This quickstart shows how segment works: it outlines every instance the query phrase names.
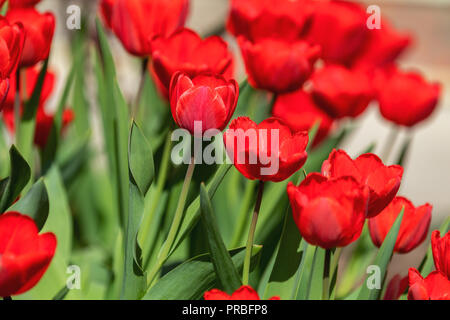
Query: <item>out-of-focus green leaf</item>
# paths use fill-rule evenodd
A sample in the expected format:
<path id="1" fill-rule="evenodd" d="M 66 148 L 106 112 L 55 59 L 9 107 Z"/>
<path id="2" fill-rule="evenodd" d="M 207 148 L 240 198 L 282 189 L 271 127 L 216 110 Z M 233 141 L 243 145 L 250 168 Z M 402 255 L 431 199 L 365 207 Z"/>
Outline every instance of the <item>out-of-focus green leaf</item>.
<path id="1" fill-rule="evenodd" d="M 222 288 L 227 292 L 231 294 L 242 285 L 239 274 L 222 239 L 219 228 L 216 221 L 211 202 L 210 200 L 204 184 L 202 182 L 200 189 L 200 200 L 202 221 L 205 228 L 209 246 L 211 259 L 212 260 L 217 277 Z"/>
<path id="2" fill-rule="evenodd" d="M 307 300 L 309 296 L 311 290 L 312 276 L 314 268 L 314 260 L 316 253 L 317 247 L 307 244 L 306 241 L 303 241 L 302 245 L 307 247 L 303 248 L 305 255 L 300 265 L 297 276 L 295 285 L 296 283 L 295 300 Z"/>
<path id="3" fill-rule="evenodd" d="M 382 244 L 379 250 L 373 265 L 380 267 L 381 288 L 379 289 L 374 288 L 370 289 L 367 284 L 367 277 L 364 283 L 358 296 L 358 300 L 375 300 L 379 298 L 383 285 L 387 271 L 388 266 L 391 259 L 403 217 L 404 213 L 404 208 L 402 208 L 401 212 L 400 212 Z"/>
<path id="4" fill-rule="evenodd" d="M 43 179 L 41 178 L 33 185 L 26 195 L 17 202 L 11 207 L 8 209 L 11 211 L 16 211 L 29 216 L 34 220 L 39 230 L 44 226 L 48 216 L 49 212 L 49 202 L 46 188 Z"/>
<path id="5" fill-rule="evenodd" d="M 219 286 L 218 280 L 209 254 L 205 254 L 187 261 L 175 268 L 160 279 L 149 291 L 143 299 L 150 300 L 190 300 L 201 299 L 206 291 L 210 290 Z M 238 270 L 242 270 L 245 256 L 245 248 L 240 248 L 229 251 L 230 255 L 234 264 Z M 253 245 L 251 267 L 255 266 L 262 248 L 261 246 Z"/>
<path id="6" fill-rule="evenodd" d="M 313 265 L 311 277 L 311 284 L 309 293 L 308 300 L 321 300 L 323 292 L 323 275 L 324 269 L 325 249 L 317 247 L 315 252 Z"/>
<path id="7" fill-rule="evenodd" d="M 10 155 L 10 161 L 11 173 L 9 178 L 5 182 L 2 194 L 0 200 L 0 213 L 3 213 L 17 198 L 30 179 L 31 174 L 31 170 L 27 162 L 21 154 L 14 145 L 10 149 L 9 153 Z"/>

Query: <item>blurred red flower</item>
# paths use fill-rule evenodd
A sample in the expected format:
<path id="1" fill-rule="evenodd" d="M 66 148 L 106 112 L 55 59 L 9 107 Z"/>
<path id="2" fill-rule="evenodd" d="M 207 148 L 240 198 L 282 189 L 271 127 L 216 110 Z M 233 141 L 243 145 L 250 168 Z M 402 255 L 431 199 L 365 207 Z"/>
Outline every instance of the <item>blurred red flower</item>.
<path id="1" fill-rule="evenodd" d="M 265 120 L 258 125 L 247 117 L 239 117 L 231 122 L 229 129 L 225 132 L 224 141 L 227 153 L 232 160 L 237 170 L 247 178 L 253 180 L 270 181 L 277 182 L 285 180 L 301 168 L 306 161 L 307 157 L 306 148 L 308 144 L 308 133 L 304 131 L 292 133 L 291 129 L 280 120 L 276 118 L 269 118 Z"/>
<path id="2" fill-rule="evenodd" d="M 0 16 L 0 56 L 2 57 L 0 60 L 0 78 L 2 79 L 9 78 L 10 76 L 15 70 L 19 62 L 20 57 L 23 49 L 24 43 L 24 31 L 22 25 L 17 23 L 9 23 L 8 20 Z"/>
<path id="3" fill-rule="evenodd" d="M 366 72 L 355 70 L 351 70 L 339 65 L 328 65 L 316 71 L 315 71 L 311 78 L 312 86 L 312 90 L 311 95 L 317 105 L 329 114 L 332 118 L 356 117 L 365 111 L 368 105 L 374 97 L 374 91 L 371 80 Z"/>
<path id="4" fill-rule="evenodd" d="M 373 218 L 369 219 L 368 224 L 371 238 L 373 243 L 378 247 L 380 247 L 403 207 L 405 208 L 403 218 L 394 248 L 394 252 L 401 253 L 405 253 L 409 252 L 421 244 L 425 240 L 430 225 L 432 206 L 428 204 L 423 205 L 416 208 L 409 200 L 403 197 L 396 197 L 383 211 Z"/>
<path id="5" fill-rule="evenodd" d="M 8 212 L 0 216 L 0 297 L 6 297 L 23 293 L 34 287 L 42 277 L 46 271 L 55 253 L 57 242 L 55 235 L 52 233 L 46 233 L 39 235 L 35 222 L 29 217 L 16 212 Z"/>
<path id="6" fill-rule="evenodd" d="M 102 0 L 100 9 L 107 26 L 111 28 L 129 53 L 138 56 L 147 56 L 151 54 L 150 40 L 157 36 L 168 36 L 180 27 L 184 26 L 187 17 L 189 6 L 189 0 Z"/>
<path id="7" fill-rule="evenodd" d="M 32 7 L 39 3 L 41 0 L 8 0 L 9 8 Z M 2 4 L 5 4 L 6 0 L 0 0 L 0 7 L 4 5 Z"/>
<path id="8" fill-rule="evenodd" d="M 39 62 L 48 58 L 55 28 L 55 18 L 53 14 L 49 12 L 43 13 L 38 12 L 35 8 L 17 8 L 15 9 L 8 10 L 6 17 L 12 23 L 19 22 L 23 25 L 25 33 L 25 42 L 22 55 L 19 64 L 20 67 L 29 67 L 34 65 Z"/>
<path id="9" fill-rule="evenodd" d="M 384 295 L 383 300 L 398 300 L 408 287 L 408 276 L 402 277 L 398 274 L 396 274 L 389 282 L 387 286 L 386 291 Z"/>
<path id="10" fill-rule="evenodd" d="M 328 159 L 322 164 L 322 174 L 329 178 L 335 178 L 349 176 L 353 177 L 363 188 L 367 189 L 368 199 L 367 217 L 373 217 L 380 213 L 395 197 L 399 189 L 403 173 L 403 169 L 400 165 L 385 166 L 380 158 L 374 154 L 370 153 L 364 154 L 353 160 L 348 155 L 344 150 L 333 150 Z"/>
<path id="11" fill-rule="evenodd" d="M 299 186 L 295 186 L 291 181 L 288 185 L 287 190 L 291 205 L 294 220 L 303 238 L 310 244 L 319 246 L 325 249 L 329 249 L 337 247 L 344 247 L 358 239 L 362 231 L 364 225 L 366 208 L 366 198 L 362 189 L 358 182 L 351 177 L 341 177 L 331 180 L 320 174 L 311 172 Z"/>
<path id="12" fill-rule="evenodd" d="M 239 94 L 239 86 L 234 79 L 227 81 L 222 75 L 215 75 L 203 74 L 195 76 L 191 78 L 186 73 L 178 72 L 173 75 L 170 87 L 170 102 L 172 115 L 174 120 L 179 127 L 186 129 L 192 134 L 200 134 L 200 132 L 194 132 L 194 122 L 199 121 L 202 126 L 202 134 L 209 129 L 214 129 L 223 130 L 231 119 L 236 107 Z"/>
<path id="13" fill-rule="evenodd" d="M 222 291 L 217 289 L 213 289 L 204 293 L 204 299 L 207 300 L 261 300 L 258 294 L 252 287 L 248 286 L 242 286 L 238 289 L 232 294 L 230 295 Z M 268 300 L 280 300 L 280 297 L 274 296 Z"/>
<path id="14" fill-rule="evenodd" d="M 282 93 L 291 92 L 300 89 L 304 83 L 312 74 L 314 65 L 320 55 L 320 47 L 301 40 L 293 41 L 287 41 L 274 38 L 266 38 L 255 41 L 249 40 L 243 37 L 239 37 L 238 40 L 247 71 L 249 83 L 255 88 L 267 90 L 276 93 Z"/>
<path id="15" fill-rule="evenodd" d="M 419 272 L 419 271 L 414 268 L 409 268 L 409 283 L 408 300 L 450 300 L 450 280 L 442 273 L 438 271 L 431 272 L 426 278 L 423 278 Z"/>
<path id="16" fill-rule="evenodd" d="M 277 97 L 272 112 L 273 116 L 282 119 L 290 128 L 293 132 L 302 131 L 309 131 L 316 123 L 320 121 L 320 125 L 312 145 L 315 146 L 319 144 L 326 138 L 333 124 L 333 119 L 328 116 L 329 115 L 316 106 L 309 93 L 301 89 L 291 93 L 279 95 Z"/>
<path id="17" fill-rule="evenodd" d="M 393 66 L 377 73 L 374 81 L 377 89 L 377 98 L 379 103 L 380 111 L 384 118 L 397 124 L 402 126 L 411 127 L 426 119 L 432 114 L 436 107 L 439 99 L 441 89 L 439 83 L 428 83 L 420 74 L 413 72 L 404 72 Z"/>
<path id="18" fill-rule="evenodd" d="M 213 36 L 203 40 L 197 33 L 192 30 L 186 28 L 182 28 L 168 37 L 157 37 L 151 42 L 152 56 L 152 63 L 149 65 L 151 74 L 157 78 L 156 81 L 162 84 L 164 97 L 168 95 L 171 78 L 175 72 L 180 71 L 191 77 L 193 77 L 201 73 L 208 73 L 225 75 L 226 78 L 232 78 L 233 69 L 233 56 L 226 42 L 221 38 L 217 36 Z"/>
<path id="19" fill-rule="evenodd" d="M 448 232 L 441 238 L 439 230 L 434 230 L 431 237 L 431 242 L 434 261 L 436 270 L 442 272 L 450 281 L 450 232 Z"/>

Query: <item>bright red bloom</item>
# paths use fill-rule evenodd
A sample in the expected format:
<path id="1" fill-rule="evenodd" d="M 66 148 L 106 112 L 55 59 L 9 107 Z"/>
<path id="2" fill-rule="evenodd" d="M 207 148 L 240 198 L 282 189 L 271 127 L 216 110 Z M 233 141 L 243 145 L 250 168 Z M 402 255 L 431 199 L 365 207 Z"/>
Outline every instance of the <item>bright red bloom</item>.
<path id="1" fill-rule="evenodd" d="M 314 6 L 314 17 L 312 25 L 307 37 L 309 42 L 321 45 L 322 50 L 322 54 L 325 61 L 335 63 L 350 65 L 354 58 L 356 56 L 366 40 L 367 36 L 369 30 L 366 25 L 367 16 L 364 8 L 360 4 L 343 1 L 321 1 L 319 2 L 311 2 Z"/>
<path id="2" fill-rule="evenodd" d="M 228 49 L 228 45 L 222 38 L 215 36 L 202 40 L 200 36 L 192 30 L 184 28 L 167 37 L 159 37 L 153 40 L 151 45 L 152 49 L 152 62 L 151 66 L 157 79 L 165 88 L 164 96 L 168 94 L 171 78 L 175 72 L 180 71 L 192 78 L 201 73 L 208 73 L 224 75 L 231 72 L 229 71 L 233 66 L 233 55 Z"/>
<path id="3" fill-rule="evenodd" d="M 399 125 L 411 127 L 426 119 L 432 114 L 436 107 L 439 99 L 441 88 L 438 83 L 428 83 L 420 74 L 413 72 L 405 72 L 400 70 L 395 67 L 390 67 L 378 73 L 375 79 L 375 83 L 377 88 L 377 96 L 380 108 L 380 111 L 384 118 Z"/>
<path id="4" fill-rule="evenodd" d="M 311 23 L 312 17 L 312 11 L 308 1 L 300 0 L 278 0 L 275 6 L 271 0 L 232 0 L 230 14 L 227 23 L 227 29 L 236 36 L 243 36 L 249 39 L 265 38 L 266 37 L 282 38 L 286 40 L 292 40 L 300 38 L 308 29 Z"/>
<path id="5" fill-rule="evenodd" d="M 204 299 L 207 300 L 261 300 L 258 294 L 252 287 L 248 286 L 242 286 L 233 293 L 232 295 L 228 295 L 227 293 L 217 289 L 213 289 L 204 293 Z M 280 297 L 274 296 L 268 300 L 280 300 Z"/>
<path id="6" fill-rule="evenodd" d="M 111 20 L 112 20 L 112 16 L 114 5 L 117 0 L 101 0 L 99 6 L 100 15 L 103 21 L 108 28 L 108 29 L 112 29 Z"/>
<path id="7" fill-rule="evenodd" d="M 239 117 L 231 122 L 229 129 L 225 132 L 224 139 L 227 153 L 237 169 L 242 174 L 247 178 L 253 180 L 270 181 L 277 182 L 285 180 L 301 168 L 306 161 L 307 157 L 306 148 L 308 144 L 308 133 L 305 131 L 294 133 L 280 120 L 276 118 L 269 118 L 265 120 L 258 125 L 250 119 L 246 117 Z"/>
<path id="8" fill-rule="evenodd" d="M 33 288 L 39 281 L 46 271 L 54 255 L 57 243 L 55 235 L 52 233 L 38 234 L 38 230 L 34 221 L 29 217 L 16 212 L 9 212 L 4 214 L 0 215 L 0 297 L 4 297 L 21 294 Z"/>
<path id="9" fill-rule="evenodd" d="M 253 41 L 240 37 L 238 40 L 247 71 L 249 83 L 255 88 L 267 90 L 276 93 L 282 93 L 291 92 L 301 88 L 304 83 L 312 73 L 314 65 L 320 55 L 320 47 L 301 40 L 291 42 L 274 38 L 266 38 L 255 41 Z"/>
<path id="10" fill-rule="evenodd" d="M 113 1 L 107 0 L 103 0 L 101 7 L 106 24 L 110 26 L 116 35 L 121 41 L 126 50 L 130 53 L 137 56 L 146 56 L 151 54 L 150 40 L 157 36 L 168 36 L 180 27 L 184 26 L 187 17 L 189 6 L 189 0 L 117 0 Z"/>
<path id="11" fill-rule="evenodd" d="M 8 11 L 6 17 L 11 23 L 16 22 L 20 22 L 24 26 L 25 34 L 25 42 L 22 55 L 19 64 L 20 67 L 29 67 L 34 65 L 39 62 L 48 58 L 55 28 L 55 17 L 51 12 L 41 13 L 33 8 L 17 8 Z"/>
<path id="12" fill-rule="evenodd" d="M 436 270 L 441 272 L 446 275 L 450 281 L 450 232 L 448 232 L 441 238 L 439 229 L 432 232 L 431 241 L 434 262 Z"/>
<path id="13" fill-rule="evenodd" d="M 368 39 L 353 63 L 355 66 L 369 69 L 388 65 L 392 63 L 411 45 L 412 39 L 410 35 L 405 33 L 401 33 L 394 29 L 386 20 L 382 20 L 381 23 L 380 29 L 370 29 L 368 35 Z"/>
<path id="14" fill-rule="evenodd" d="M 367 189 L 366 193 L 369 195 L 367 217 L 373 217 L 380 213 L 395 197 L 399 189 L 403 173 L 403 168 L 398 165 L 394 165 L 388 166 L 384 165 L 380 158 L 374 154 L 369 153 L 361 155 L 353 161 L 344 150 L 333 150 L 328 159 L 322 164 L 322 174 L 330 178 L 335 178 L 347 176 L 351 176 L 363 187 Z"/>
<path id="15" fill-rule="evenodd" d="M 409 283 L 408 300 L 450 300 L 450 281 L 445 275 L 438 271 L 435 271 L 431 273 L 425 278 L 422 277 L 418 270 L 414 268 L 409 268 Z"/>
<path id="16" fill-rule="evenodd" d="M 50 71 L 48 71 L 45 78 L 42 89 L 40 102 L 36 114 L 36 123 L 34 139 L 34 143 L 41 149 L 45 148 L 49 136 L 51 132 L 54 116 L 49 114 L 45 110 L 45 103 L 53 91 L 55 80 L 55 75 Z M 11 86 L 5 102 L 5 108 L 3 112 L 3 120 L 8 130 L 13 134 L 15 133 L 15 123 L 14 104 L 16 93 L 16 79 L 15 75 L 12 75 L 11 80 Z M 35 68 L 28 68 L 25 73 L 27 90 L 26 97 L 30 97 L 33 92 L 37 82 L 39 74 L 38 70 Z M 63 130 L 74 118 L 74 114 L 72 110 L 68 109 L 63 112 Z M 21 107 L 21 112 L 23 112 L 23 104 Z"/>
<path id="17" fill-rule="evenodd" d="M 179 127 L 186 129 L 192 134 L 200 134 L 200 132 L 194 132 L 194 122 L 201 121 L 202 129 L 201 135 L 208 129 L 217 129 L 221 131 L 224 129 L 230 120 L 235 110 L 239 94 L 239 86 L 234 79 L 228 81 L 223 77 L 219 75 L 210 75 L 206 74 L 198 75 L 192 78 L 182 72 L 178 72 L 174 74 L 171 82 L 169 95 L 172 115 L 174 120 Z"/>
<path id="18" fill-rule="evenodd" d="M 24 33 L 23 28 L 21 24 L 14 23 L 10 24 L 6 18 L 0 16 L 0 78 L 2 79 L 9 78 L 16 68 L 19 62 L 20 56 L 21 56 L 24 43 Z"/>
<path id="19" fill-rule="evenodd" d="M 301 131 L 308 131 L 320 120 L 320 125 L 314 140 L 313 145 L 317 145 L 326 138 L 333 124 L 333 119 L 332 119 L 314 103 L 309 93 L 301 89 L 294 92 L 277 96 L 272 112 L 273 116 L 282 119 L 294 132 Z"/>
<path id="20" fill-rule="evenodd" d="M 396 274 L 390 281 L 387 287 L 383 300 L 398 300 L 408 287 L 408 276 L 402 277 L 398 274 Z"/>
<path id="21" fill-rule="evenodd" d="M 4 103 L 8 94 L 9 89 L 10 85 L 10 80 L 8 79 L 4 79 L 0 80 L 0 111 L 2 110 Z"/>
<path id="22" fill-rule="evenodd" d="M 362 189 L 358 182 L 351 177 L 342 177 L 335 179 L 330 179 L 317 173 L 311 173 L 306 178 L 298 187 L 291 183 L 288 184 L 287 191 L 291 204 L 294 220 L 303 238 L 310 244 L 319 246 L 326 249 L 337 247 L 344 247 L 358 239 L 364 226 L 366 206 L 366 198 Z"/>
<path id="23" fill-rule="evenodd" d="M 9 0 L 9 8 L 19 8 L 32 7 L 39 3 L 42 0 Z M 1 0 L 0 3 L 0 7 L 7 1 L 5 0 Z"/>
<path id="24" fill-rule="evenodd" d="M 404 214 L 394 249 L 394 252 L 401 253 L 405 253 L 409 252 L 421 244 L 425 240 L 430 225 L 432 206 L 428 204 L 423 205 L 416 208 L 414 206 L 409 200 L 403 197 L 396 197 L 383 211 L 373 218 L 369 219 L 368 224 L 371 238 L 373 243 L 378 247 L 380 247 L 402 209 L 404 207 Z"/>
<path id="25" fill-rule="evenodd" d="M 353 118 L 358 116 L 365 111 L 368 105 L 374 97 L 374 91 L 371 80 L 366 72 L 355 70 L 351 70 L 339 65 L 327 65 L 313 74 L 311 78 L 313 88 L 311 94 L 316 104 L 334 118 L 352 117 Z"/>

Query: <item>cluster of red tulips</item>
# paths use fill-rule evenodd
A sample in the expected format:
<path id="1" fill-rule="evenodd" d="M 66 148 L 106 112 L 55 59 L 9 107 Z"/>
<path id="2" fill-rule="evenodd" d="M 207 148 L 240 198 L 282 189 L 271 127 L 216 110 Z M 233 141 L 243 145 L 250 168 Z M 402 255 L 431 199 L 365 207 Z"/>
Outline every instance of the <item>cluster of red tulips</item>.
<path id="1" fill-rule="evenodd" d="M 100 0 L 95 41 L 90 41 L 86 31 L 76 43 L 74 62 L 56 113 L 48 114 L 45 107 L 56 81 L 55 74 L 47 69 L 56 17 L 33 8 L 39 1 L 9 0 L 0 28 L 1 113 L 11 142 L 9 176 L 0 182 L 0 236 L 0 296 L 78 298 L 252 300 L 261 298 L 280 299 L 450 299 L 450 245 L 449 220 L 431 234 L 431 247 L 418 269 L 410 268 L 407 278 L 396 274 L 388 284 L 385 280 L 392 255 L 412 252 L 428 238 L 433 209 L 429 203 L 416 206 L 410 199 L 398 195 L 404 172 L 403 165 L 409 142 L 396 164 L 388 165 L 370 149 L 353 159 L 339 146 L 355 121 L 372 104 L 378 105 L 381 115 L 396 126 L 411 129 L 433 114 L 441 92 L 440 84 L 429 82 L 418 72 L 403 70 L 396 61 L 412 42 L 411 35 L 398 31 L 382 16 L 379 28 L 369 28 L 366 8 L 358 3 L 336 0 L 231 0 L 229 16 L 224 26 L 239 45 L 247 77 L 240 85 L 234 78 L 237 60 L 229 46 L 218 34 L 204 38 L 184 26 L 189 12 L 190 0 Z M 170 137 L 176 126 L 199 138 L 209 130 L 225 131 L 219 142 L 233 164 L 199 165 L 195 155 L 187 166 L 172 164 L 169 156 L 173 146 Z M 108 32 L 118 38 L 125 49 L 143 63 L 142 81 L 130 106 L 121 92 L 107 38 Z M 85 136 L 90 132 L 84 88 L 84 55 L 93 51 L 104 143 L 100 151 L 87 144 Z M 87 261 L 89 266 L 99 261 L 107 276 L 91 279 L 102 290 L 74 293 L 55 275 L 64 273 L 68 261 Z M 348 264 L 363 266 L 363 272 L 338 268 L 343 247 L 352 254 Z M 371 265 L 380 269 L 379 286 L 370 287 L 365 268 Z M 96 169 L 88 153 L 106 154 L 106 168 Z M 59 284 L 63 290 L 49 293 L 39 280 Z M 53 230 L 60 218 L 72 221 L 63 229 Z M 64 109 L 72 87 L 73 107 Z M 58 210 L 66 210 L 69 214 L 58 218 Z M 23 162 L 26 170 L 16 171 L 19 162 Z M 195 130 L 196 121 L 202 124 L 200 133 Z M 171 272 L 163 269 L 172 263 Z"/>

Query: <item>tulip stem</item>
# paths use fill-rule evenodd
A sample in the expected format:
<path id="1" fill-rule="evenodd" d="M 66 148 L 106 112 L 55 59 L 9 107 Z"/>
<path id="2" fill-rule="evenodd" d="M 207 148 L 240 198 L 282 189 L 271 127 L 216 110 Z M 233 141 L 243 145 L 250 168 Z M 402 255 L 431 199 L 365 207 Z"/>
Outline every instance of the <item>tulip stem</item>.
<path id="1" fill-rule="evenodd" d="M 248 222 L 248 213 L 251 208 L 252 203 L 254 199 L 254 195 L 255 185 L 253 180 L 247 180 L 242 203 L 240 209 L 238 216 L 238 224 L 231 243 L 231 247 L 236 247 L 240 245 L 244 231 Z"/>
<path id="2" fill-rule="evenodd" d="M 136 97 L 133 108 L 132 109 L 132 116 L 134 119 L 138 113 L 138 112 L 140 105 L 145 83 L 147 70 L 147 66 L 149 62 L 149 60 L 150 59 L 146 58 L 142 60 L 141 78 L 140 79 L 138 91 Z"/>
<path id="3" fill-rule="evenodd" d="M 387 138 L 386 144 L 381 154 L 381 156 L 384 162 L 387 162 L 394 146 L 399 134 L 399 130 L 397 126 L 396 126 L 392 128 Z"/>
<path id="4" fill-rule="evenodd" d="M 248 286 L 249 280 L 250 265 L 251 259 L 253 246 L 254 236 L 256 228 L 259 212 L 261 205 L 264 188 L 264 182 L 260 180 L 258 188 L 258 192 L 256 200 L 255 207 L 253 214 L 249 232 L 246 248 L 246 252 L 243 269 L 243 284 Z"/>
<path id="5" fill-rule="evenodd" d="M 180 225 L 183 219 L 185 204 L 187 197 L 195 166 L 195 162 L 194 157 L 192 157 L 189 164 L 184 181 L 178 202 L 177 208 L 166 240 L 162 247 L 160 252 L 157 258 L 157 261 L 153 268 L 150 271 L 147 278 L 147 282 L 148 286 L 151 286 L 160 269 L 167 259 L 168 255 L 169 255 L 173 245 L 173 243 L 179 230 Z"/>
<path id="6" fill-rule="evenodd" d="M 325 254 L 324 266 L 323 277 L 323 283 L 322 300 L 329 300 L 330 294 L 329 296 L 330 286 L 330 270 L 331 258 L 332 250 L 330 249 L 326 249 Z"/>

